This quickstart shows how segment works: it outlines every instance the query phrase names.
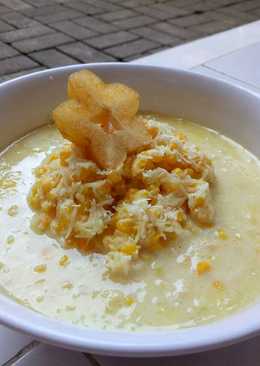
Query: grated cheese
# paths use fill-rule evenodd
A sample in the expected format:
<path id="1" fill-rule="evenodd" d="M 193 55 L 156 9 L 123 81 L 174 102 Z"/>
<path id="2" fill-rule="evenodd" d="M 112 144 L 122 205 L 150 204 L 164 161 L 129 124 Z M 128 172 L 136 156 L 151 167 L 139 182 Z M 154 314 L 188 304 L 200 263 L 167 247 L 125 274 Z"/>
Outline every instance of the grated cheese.
<path id="1" fill-rule="evenodd" d="M 137 260 L 142 252 L 160 250 L 173 241 L 185 230 L 190 230 L 189 221 L 204 226 L 212 225 L 214 220 L 214 210 L 211 198 L 211 186 L 214 181 L 214 171 L 210 160 L 196 146 L 189 143 L 184 135 L 176 132 L 174 128 L 158 122 L 146 120 L 147 128 L 157 129 L 150 146 L 128 157 L 121 167 L 114 169 L 100 169 L 94 162 L 84 158 L 82 152 L 72 144 L 67 143 L 61 148 L 51 153 L 35 171 L 36 180 L 30 191 L 28 201 L 35 214 L 32 225 L 37 232 L 45 233 L 58 239 L 63 247 L 75 247 L 82 251 L 107 253 L 106 265 L 110 273 L 128 273 L 131 262 Z"/>

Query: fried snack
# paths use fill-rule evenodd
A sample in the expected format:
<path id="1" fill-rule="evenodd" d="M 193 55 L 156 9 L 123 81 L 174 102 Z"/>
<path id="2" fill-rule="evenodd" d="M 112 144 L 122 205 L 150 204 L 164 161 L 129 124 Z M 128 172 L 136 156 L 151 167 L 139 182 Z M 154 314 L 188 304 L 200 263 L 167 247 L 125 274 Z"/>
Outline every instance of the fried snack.
<path id="1" fill-rule="evenodd" d="M 75 100 L 68 100 L 59 105 L 53 112 L 53 117 L 57 126 L 64 138 L 68 139 L 83 150 L 85 156 L 99 164 L 101 167 L 112 168 L 119 165 L 126 158 L 126 150 L 121 138 L 115 134 L 110 134 L 105 131 L 104 130 L 101 125 L 97 124 L 91 122 L 91 114 L 82 104 Z"/>
<path id="2" fill-rule="evenodd" d="M 88 136 L 84 134 L 83 127 L 89 123 L 91 116 L 87 109 L 84 105 L 75 100 L 71 99 L 64 102 L 59 105 L 53 112 L 53 116 L 56 125 L 62 134 L 64 138 L 69 140 L 74 143 L 78 146 L 83 148 L 91 142 L 87 138 Z"/>
<path id="3" fill-rule="evenodd" d="M 101 168 L 115 168 L 123 163 L 128 153 L 131 153 L 150 143 L 151 137 L 147 129 L 143 118 L 136 116 L 139 108 L 139 94 L 127 86 L 118 83 L 112 84 L 105 84 L 100 78 L 90 71 L 86 70 L 82 70 L 71 75 L 68 82 L 68 96 L 70 100 L 64 102 L 53 111 L 53 118 L 56 125 L 64 137 L 72 142 L 86 152 L 87 156 L 97 163 Z"/>
<path id="4" fill-rule="evenodd" d="M 100 114 L 103 110 L 102 106 L 98 102 L 102 96 L 103 90 L 105 86 L 102 80 L 93 73 L 87 70 L 81 70 L 83 71 L 73 73 L 69 76 L 68 83 L 67 91 L 69 99 L 74 99 L 85 106 L 87 108 L 94 118 Z"/>
<path id="5" fill-rule="evenodd" d="M 137 113 L 139 109 L 139 96 L 137 92 L 130 88 L 125 85 L 118 83 L 107 84 L 104 90 L 102 103 L 107 109 L 111 111 L 113 118 L 117 120 L 120 124 L 124 124 L 124 122 L 131 121 Z"/>

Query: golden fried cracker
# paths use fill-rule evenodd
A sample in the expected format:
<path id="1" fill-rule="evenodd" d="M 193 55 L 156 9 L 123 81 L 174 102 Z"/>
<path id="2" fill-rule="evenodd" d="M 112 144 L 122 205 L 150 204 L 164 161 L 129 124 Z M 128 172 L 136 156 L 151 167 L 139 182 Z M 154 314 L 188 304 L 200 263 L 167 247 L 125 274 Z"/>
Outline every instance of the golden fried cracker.
<path id="1" fill-rule="evenodd" d="M 53 118 L 62 135 L 87 152 L 88 155 L 103 168 L 114 168 L 121 164 L 126 157 L 128 152 L 134 152 L 151 141 L 151 138 L 141 117 L 135 117 L 139 107 L 139 94 L 125 85 L 117 83 L 111 84 L 106 84 L 97 76 L 92 72 L 85 69 L 70 75 L 68 83 L 68 95 L 70 100 L 63 103 L 54 110 L 53 114 Z"/>

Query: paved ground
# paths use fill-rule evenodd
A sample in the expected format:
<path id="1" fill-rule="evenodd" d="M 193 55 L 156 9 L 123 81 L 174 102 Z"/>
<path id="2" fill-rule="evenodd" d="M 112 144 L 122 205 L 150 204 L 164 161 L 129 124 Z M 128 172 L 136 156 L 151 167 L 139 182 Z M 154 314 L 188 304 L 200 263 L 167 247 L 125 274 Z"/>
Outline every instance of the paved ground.
<path id="1" fill-rule="evenodd" d="M 129 0 L 0 0 L 0 81 L 6 80 L 19 75 L 45 68 L 82 62 L 118 61 L 126 61 L 170 47 L 247 23 L 260 19 L 260 0 Z"/>

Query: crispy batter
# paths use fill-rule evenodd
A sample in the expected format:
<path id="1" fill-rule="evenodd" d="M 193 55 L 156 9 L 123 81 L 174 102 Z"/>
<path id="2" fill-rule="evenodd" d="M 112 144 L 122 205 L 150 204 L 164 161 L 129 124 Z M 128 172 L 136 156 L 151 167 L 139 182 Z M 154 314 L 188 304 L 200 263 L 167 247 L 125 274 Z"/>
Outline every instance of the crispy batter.
<path id="1" fill-rule="evenodd" d="M 103 90 L 105 85 L 102 80 L 93 73 L 87 70 L 81 70 L 83 71 L 76 72 L 70 75 L 68 81 L 68 97 L 72 99 L 76 99 L 80 103 L 84 105 L 91 113 L 93 116 L 97 115 L 102 112 L 102 106 L 98 102 L 102 97 Z"/>
<path id="2" fill-rule="evenodd" d="M 131 121 L 137 113 L 139 109 L 139 96 L 137 92 L 125 85 L 118 83 L 111 84 L 107 84 L 103 92 L 103 101 L 102 99 L 103 104 L 107 109 L 111 111 L 112 116 L 121 124 L 119 125 L 124 125 L 124 122 Z"/>
<path id="3" fill-rule="evenodd" d="M 57 127 L 62 134 L 64 138 L 68 139 L 72 142 L 81 147 L 86 147 L 90 142 L 87 134 L 84 134 L 83 128 L 90 123 L 90 114 L 86 108 L 76 100 L 71 99 L 64 102 L 59 105 L 53 112 L 53 118 Z"/>
<path id="4" fill-rule="evenodd" d="M 147 144 L 151 139 L 151 137 L 145 125 L 144 119 L 140 116 L 136 116 L 124 127 L 125 128 L 115 132 L 120 138 L 121 143 L 126 147 L 127 151 L 127 152 L 132 153 L 136 151 L 141 147 Z"/>
<path id="5" fill-rule="evenodd" d="M 136 116 L 139 108 L 139 94 L 127 86 L 118 83 L 110 84 L 106 84 L 97 76 L 89 70 L 83 70 L 70 75 L 68 82 L 68 96 L 70 100 L 64 102 L 57 107 L 53 112 L 53 118 L 56 125 L 64 137 L 72 142 L 86 152 L 87 156 L 97 163 L 101 168 L 115 168 L 122 164 L 128 153 L 132 153 L 142 147 L 150 143 L 151 137 L 147 129 L 143 118 Z"/>
<path id="6" fill-rule="evenodd" d="M 75 100 L 68 100 L 59 105 L 53 112 L 53 117 L 57 126 L 64 138 L 68 139 L 85 151 L 87 157 L 94 161 L 103 167 L 110 168 L 117 166 L 125 159 L 126 155 L 125 146 L 121 143 L 121 139 L 117 135 L 108 133 L 98 124 L 92 123 L 90 119 L 92 117 L 86 107 Z"/>

